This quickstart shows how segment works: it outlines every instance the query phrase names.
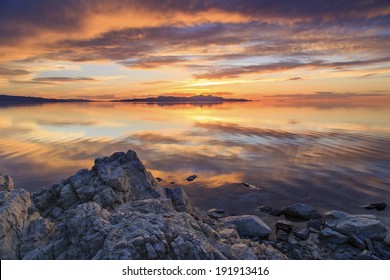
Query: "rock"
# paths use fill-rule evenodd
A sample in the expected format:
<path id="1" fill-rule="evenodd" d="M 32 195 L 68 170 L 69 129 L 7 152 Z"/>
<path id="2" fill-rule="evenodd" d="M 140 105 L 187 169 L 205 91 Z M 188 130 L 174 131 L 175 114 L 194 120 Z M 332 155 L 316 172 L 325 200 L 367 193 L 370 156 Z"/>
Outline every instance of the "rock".
<path id="1" fill-rule="evenodd" d="M 276 237 L 278 241 L 282 241 L 287 242 L 288 240 L 288 233 L 284 231 L 277 231 L 276 236 Z"/>
<path id="2" fill-rule="evenodd" d="M 310 232 L 308 228 L 303 228 L 293 231 L 293 234 L 298 238 L 302 240 L 307 240 L 310 236 Z"/>
<path id="3" fill-rule="evenodd" d="M 367 205 L 366 205 L 362 207 L 368 210 L 372 210 L 375 209 L 379 211 L 383 211 L 387 206 L 388 205 L 384 202 L 379 202 L 375 203 L 370 203 Z"/>
<path id="4" fill-rule="evenodd" d="M 220 237 L 226 239 L 239 239 L 239 236 L 236 230 L 232 229 L 223 229 L 223 230 L 219 232 Z"/>
<path id="5" fill-rule="evenodd" d="M 360 250 L 361 250 L 361 251 L 366 249 L 366 246 L 364 242 L 358 237 L 356 235 L 352 233 L 351 232 L 348 236 L 350 243 L 355 247 Z"/>
<path id="6" fill-rule="evenodd" d="M 189 176 L 186 180 L 190 182 L 190 181 L 194 181 L 197 177 L 197 175 L 193 175 Z"/>
<path id="7" fill-rule="evenodd" d="M 304 219 L 306 220 L 311 219 L 321 218 L 321 216 L 315 209 L 310 206 L 306 204 L 294 204 L 287 207 L 282 210 L 282 213 L 287 216 L 299 218 Z"/>
<path id="8" fill-rule="evenodd" d="M 318 231 L 322 230 L 324 227 L 325 222 L 324 221 L 323 219 L 310 219 L 307 223 L 307 227 L 310 229 L 314 229 Z"/>
<path id="9" fill-rule="evenodd" d="M 244 236 L 255 237 L 257 236 L 263 238 L 267 238 L 272 231 L 259 217 L 252 215 L 244 215 L 242 216 L 233 216 L 222 219 L 222 222 L 228 225 L 235 225 L 240 236 Z"/>
<path id="10" fill-rule="evenodd" d="M 293 258 L 293 259 L 298 260 L 302 260 L 302 256 L 301 252 L 297 249 L 293 249 L 291 253 Z"/>
<path id="11" fill-rule="evenodd" d="M 390 248 L 386 248 L 384 244 L 380 242 L 374 240 L 372 243 L 375 250 L 383 259 L 385 259 L 389 260 L 390 258 Z"/>
<path id="12" fill-rule="evenodd" d="M 0 191 L 11 191 L 15 188 L 14 187 L 13 179 L 10 177 L 1 173 L 0 174 Z"/>
<path id="13" fill-rule="evenodd" d="M 320 238 L 325 239 L 329 242 L 337 245 L 347 243 L 349 239 L 348 238 L 348 237 L 330 228 L 326 228 L 320 231 Z"/>
<path id="14" fill-rule="evenodd" d="M 286 220 L 279 220 L 275 223 L 276 231 L 281 230 L 286 231 L 284 232 L 290 233 L 292 230 L 292 223 Z"/>
<path id="15" fill-rule="evenodd" d="M 375 255 L 370 252 L 366 250 L 363 251 L 355 257 L 355 260 L 379 260 L 379 258 L 375 256 Z"/>
<path id="16" fill-rule="evenodd" d="M 234 244 L 231 248 L 233 252 L 239 259 L 246 260 L 257 260 L 257 258 L 256 256 L 250 248 L 245 244 Z"/>
<path id="17" fill-rule="evenodd" d="M 180 212 L 190 212 L 192 208 L 192 207 L 189 202 L 189 200 L 185 192 L 182 188 L 176 188 L 172 189 L 166 188 L 165 191 L 166 196 L 172 200 L 172 203 L 175 209 L 176 210 Z"/>
<path id="18" fill-rule="evenodd" d="M 383 240 L 386 236 L 387 232 L 386 228 L 383 223 L 376 219 L 376 217 L 372 215 L 353 215 L 340 211 L 333 211 L 325 213 L 326 221 L 327 226 L 345 235 L 352 233 L 362 240 L 369 238 L 376 240 Z"/>
<path id="19" fill-rule="evenodd" d="M 213 208 L 215 209 L 211 209 L 207 211 L 207 214 L 209 217 L 217 220 L 224 217 L 224 215 L 222 215 L 226 212 L 224 210 Z"/>
<path id="20" fill-rule="evenodd" d="M 242 183 L 241 184 L 241 185 L 250 190 L 259 190 L 260 188 L 252 184 L 251 184 L 244 182 Z"/>
<path id="21" fill-rule="evenodd" d="M 274 208 L 270 207 L 262 206 L 258 206 L 257 208 L 260 212 L 267 213 L 273 216 L 280 216 L 282 215 L 282 211 L 279 209 Z"/>
<path id="22" fill-rule="evenodd" d="M 18 246 L 21 242 L 21 237 L 23 230 L 25 224 L 28 216 L 28 209 L 31 203 L 29 193 L 24 190 L 18 189 L 10 192 L 7 198 L 0 206 L 0 259 L 4 260 L 7 259 L 15 259 L 19 257 Z"/>

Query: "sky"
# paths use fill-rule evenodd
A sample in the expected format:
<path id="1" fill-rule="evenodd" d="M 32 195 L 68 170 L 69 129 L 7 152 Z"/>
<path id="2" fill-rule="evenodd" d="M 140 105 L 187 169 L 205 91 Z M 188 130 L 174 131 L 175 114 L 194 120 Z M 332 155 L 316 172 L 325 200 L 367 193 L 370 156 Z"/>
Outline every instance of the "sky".
<path id="1" fill-rule="evenodd" d="M 86 98 L 98 100 L 165 95 L 186 96 L 197 94 L 210 94 L 228 97 L 243 97 L 257 100 L 265 96 L 276 96 L 280 98 L 311 96 L 317 98 L 362 97 L 381 97 L 390 95 L 390 2 L 386 0 L 320 0 L 316 1 L 290 0 L 197 0 L 112 0 L 108 1 L 92 0 L 0 0 L 0 94 L 38 96 L 56 98 Z"/>

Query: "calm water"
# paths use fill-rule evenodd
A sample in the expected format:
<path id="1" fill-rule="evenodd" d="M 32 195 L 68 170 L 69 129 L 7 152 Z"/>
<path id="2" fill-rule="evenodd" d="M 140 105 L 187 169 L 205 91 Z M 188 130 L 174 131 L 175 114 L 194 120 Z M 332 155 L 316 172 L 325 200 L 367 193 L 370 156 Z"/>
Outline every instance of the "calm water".
<path id="1" fill-rule="evenodd" d="M 338 209 L 356 213 L 374 213 L 390 226 L 390 210 L 372 212 L 362 209 L 362 205 L 372 201 L 385 201 L 390 204 L 390 107 L 361 108 L 281 107 L 264 106 L 258 102 L 246 103 L 234 103 L 210 106 L 194 106 L 188 105 L 166 106 L 139 104 L 100 103 L 88 104 L 51 104 L 36 106 L 0 107 L 0 172 L 11 175 L 18 186 L 33 191 L 67 177 L 80 169 L 92 166 L 94 158 L 109 155 L 116 151 L 135 150 L 146 166 L 155 176 L 163 179 L 161 186 L 183 186 L 192 198 L 193 203 L 204 209 L 217 207 L 238 213 L 253 213 L 258 205 L 282 207 L 295 202 L 309 203 L 320 210 Z M 258 190 L 250 190 L 242 186 L 243 181 L 257 186 Z M 186 177 L 193 174 L 199 175 L 194 182 L 185 182 Z"/>

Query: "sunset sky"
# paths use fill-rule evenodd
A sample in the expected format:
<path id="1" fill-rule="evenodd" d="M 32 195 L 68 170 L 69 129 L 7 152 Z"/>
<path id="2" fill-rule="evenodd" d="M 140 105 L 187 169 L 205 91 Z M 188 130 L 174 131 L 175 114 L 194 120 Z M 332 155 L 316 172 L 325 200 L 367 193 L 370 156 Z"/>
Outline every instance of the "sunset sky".
<path id="1" fill-rule="evenodd" d="M 191 1 L 175 0 L 166 1 L 152 0 L 112 0 L 108 1 L 86 0 L 0 0 L 0 94 L 23 95 L 64 98 L 89 98 L 99 100 L 164 95 L 188 95 L 205 93 L 231 97 L 245 97 L 259 100 L 263 95 L 298 96 L 311 93 L 315 96 L 384 96 L 390 94 L 390 1 L 358 0 L 282 1 L 256 0 Z"/>

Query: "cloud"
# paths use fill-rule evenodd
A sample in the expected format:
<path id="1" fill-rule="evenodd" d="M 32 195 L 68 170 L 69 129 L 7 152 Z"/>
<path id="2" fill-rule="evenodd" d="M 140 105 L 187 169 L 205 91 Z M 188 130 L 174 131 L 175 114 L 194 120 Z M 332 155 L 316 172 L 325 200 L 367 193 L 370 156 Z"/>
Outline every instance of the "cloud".
<path id="1" fill-rule="evenodd" d="M 12 69 L 5 67 L 0 66 L 0 76 L 14 76 L 25 75 L 30 74 L 30 72 L 22 69 Z"/>
<path id="2" fill-rule="evenodd" d="M 277 72 L 291 70 L 299 68 L 308 68 L 315 69 L 320 68 L 324 69 L 328 68 L 330 69 L 341 70 L 345 67 L 364 66 L 388 62 L 390 61 L 390 57 L 383 57 L 366 60 L 357 60 L 334 62 L 328 62 L 319 60 L 315 61 L 303 62 L 295 60 L 291 61 L 285 61 L 274 63 L 265 64 L 259 65 L 253 65 L 234 67 L 225 66 L 210 71 L 202 74 L 196 74 L 193 76 L 197 79 L 214 79 L 233 78 L 237 78 L 243 75 L 250 74 L 260 74 Z"/>
<path id="3" fill-rule="evenodd" d="M 82 82 L 97 81 L 93 78 L 87 77 L 44 77 L 40 78 L 35 78 L 31 80 L 26 81 L 10 80 L 11 83 L 16 84 L 22 84 L 20 85 L 27 84 L 48 84 L 63 83 Z"/>
<path id="4" fill-rule="evenodd" d="M 300 77 L 292 77 L 294 78 L 290 78 L 285 81 L 293 81 L 302 80 L 302 78 Z"/>

